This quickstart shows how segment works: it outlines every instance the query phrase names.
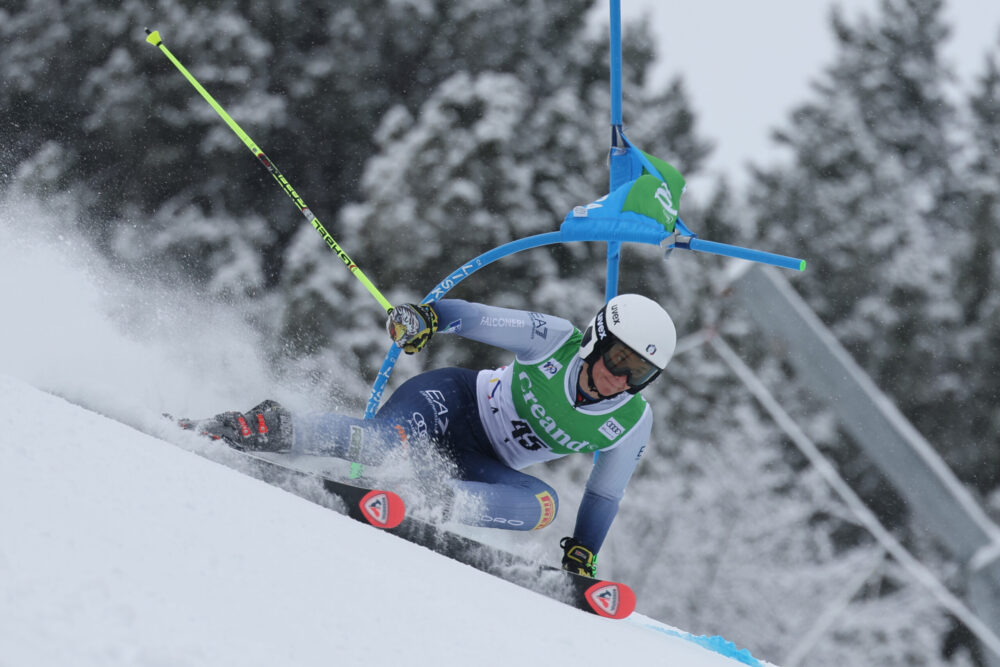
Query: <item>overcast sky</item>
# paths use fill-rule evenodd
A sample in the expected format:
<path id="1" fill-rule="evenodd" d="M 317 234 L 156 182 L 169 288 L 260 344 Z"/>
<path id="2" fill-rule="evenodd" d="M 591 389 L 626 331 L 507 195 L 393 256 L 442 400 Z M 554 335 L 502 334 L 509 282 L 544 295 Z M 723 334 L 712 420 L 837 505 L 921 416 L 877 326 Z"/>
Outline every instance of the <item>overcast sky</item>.
<path id="1" fill-rule="evenodd" d="M 807 98 L 809 81 L 817 77 L 834 56 L 834 46 L 829 21 L 832 0 L 703 0 L 680 2 L 673 0 L 622 0 L 623 19 L 648 13 L 659 38 L 660 62 L 653 74 L 660 81 L 682 73 L 699 119 L 700 132 L 716 140 L 716 149 L 710 167 L 713 173 L 726 172 L 736 184 L 743 184 L 738 172 L 748 160 L 767 165 L 774 150 L 768 138 L 770 128 L 783 122 L 791 108 Z M 967 89 L 982 70 L 985 53 L 1000 42 L 1000 0 L 946 0 L 946 16 L 954 31 L 943 52 Z M 873 15 L 878 11 L 879 0 L 837 0 L 851 18 L 863 12 Z M 642 138 L 629 136 L 641 148 Z M 622 110 L 627 127 L 628 108 Z"/>

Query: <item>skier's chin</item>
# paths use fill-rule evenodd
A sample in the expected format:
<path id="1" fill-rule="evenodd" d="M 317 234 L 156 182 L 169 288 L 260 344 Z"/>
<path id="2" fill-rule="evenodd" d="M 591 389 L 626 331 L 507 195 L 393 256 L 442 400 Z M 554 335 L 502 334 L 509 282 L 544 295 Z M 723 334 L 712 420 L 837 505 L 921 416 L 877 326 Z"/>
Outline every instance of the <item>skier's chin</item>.
<path id="1" fill-rule="evenodd" d="M 610 373 L 604 366 L 603 362 L 599 361 L 595 365 L 593 371 L 593 385 L 603 398 L 609 398 L 621 393 L 627 389 L 627 383 L 621 378 Z"/>

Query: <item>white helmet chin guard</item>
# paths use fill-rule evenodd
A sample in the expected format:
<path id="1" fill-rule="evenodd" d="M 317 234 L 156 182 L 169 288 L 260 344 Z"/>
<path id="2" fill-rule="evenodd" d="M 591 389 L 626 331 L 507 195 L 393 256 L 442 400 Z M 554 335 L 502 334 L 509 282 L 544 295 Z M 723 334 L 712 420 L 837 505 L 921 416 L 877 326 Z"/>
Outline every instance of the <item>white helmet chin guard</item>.
<path id="1" fill-rule="evenodd" d="M 675 326 L 669 315 L 660 305 L 648 298 L 637 294 L 624 294 L 612 298 L 593 318 L 584 332 L 579 354 L 587 362 L 591 373 L 594 364 L 614 343 L 620 341 L 643 359 L 656 367 L 658 371 L 638 386 L 630 386 L 629 393 L 636 393 L 653 381 L 667 365 L 675 350 L 677 338 Z"/>

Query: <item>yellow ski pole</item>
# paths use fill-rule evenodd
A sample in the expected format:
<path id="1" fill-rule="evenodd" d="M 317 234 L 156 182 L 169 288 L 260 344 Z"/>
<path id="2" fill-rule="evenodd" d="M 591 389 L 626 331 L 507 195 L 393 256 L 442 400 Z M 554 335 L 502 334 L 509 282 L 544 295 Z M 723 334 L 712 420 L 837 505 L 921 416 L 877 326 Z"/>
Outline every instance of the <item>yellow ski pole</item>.
<path id="1" fill-rule="evenodd" d="M 197 80 L 163 44 L 158 31 L 151 31 L 146 28 L 147 37 L 146 41 L 155 46 L 167 57 L 243 142 L 279 184 L 328 245 L 344 263 L 351 272 L 388 313 L 394 307 L 381 293 L 340 246 L 309 208 L 276 166 Z"/>

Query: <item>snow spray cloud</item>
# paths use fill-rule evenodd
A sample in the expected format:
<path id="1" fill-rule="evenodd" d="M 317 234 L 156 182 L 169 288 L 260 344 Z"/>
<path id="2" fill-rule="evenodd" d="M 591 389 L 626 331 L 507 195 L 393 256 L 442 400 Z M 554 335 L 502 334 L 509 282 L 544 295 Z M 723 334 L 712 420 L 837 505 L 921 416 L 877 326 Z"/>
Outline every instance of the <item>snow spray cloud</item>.
<path id="1" fill-rule="evenodd" d="M 162 412 L 198 418 L 231 409 L 245 409 L 270 396 L 295 404 L 297 389 L 278 385 L 256 353 L 262 346 L 256 333 L 234 312 L 184 291 L 129 277 L 114 269 L 74 229 L 69 213 L 53 211 L 50 202 L 10 194 L 0 198 L 0 375 L 14 376 L 32 385 L 164 437 Z M 454 473 L 451 462 L 429 450 L 423 453 L 418 472 L 411 457 L 400 451 L 389 457 L 377 472 L 399 483 L 419 517 L 438 523 L 482 511 L 475 499 L 428 481 L 449 479 Z M 469 535 L 498 546 L 526 547 L 523 533 L 515 543 L 507 531 L 466 528 Z M 181 438 L 181 434 L 168 438 L 197 451 L 211 449 L 224 458 L 224 450 L 200 447 L 197 438 Z"/>
<path id="2" fill-rule="evenodd" d="M 167 410 L 195 414 L 212 414 L 266 395 L 268 373 L 255 354 L 256 335 L 237 316 L 178 291 L 154 285 L 142 285 L 115 272 L 66 221 L 66 214 L 51 211 L 44 202 L 9 193 L 0 204 L 0 373 L 15 376 L 38 387 L 119 417 Z"/>

